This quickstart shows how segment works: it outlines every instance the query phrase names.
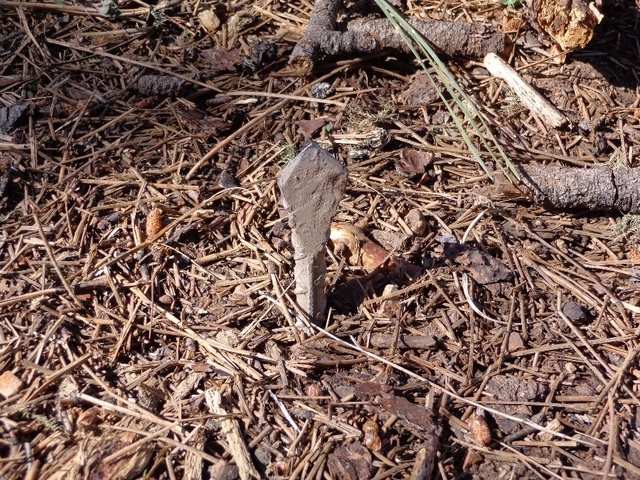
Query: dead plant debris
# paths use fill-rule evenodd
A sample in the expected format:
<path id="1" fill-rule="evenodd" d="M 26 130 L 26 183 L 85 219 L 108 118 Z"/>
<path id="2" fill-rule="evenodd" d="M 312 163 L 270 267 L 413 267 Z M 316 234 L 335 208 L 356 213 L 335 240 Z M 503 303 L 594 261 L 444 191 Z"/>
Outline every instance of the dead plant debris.
<path id="1" fill-rule="evenodd" d="M 638 7 L 634 1 L 564 2 L 549 0 L 532 5 L 490 1 L 392 1 L 415 24 L 459 29 L 452 42 L 489 38 L 514 48 L 504 59 L 518 76 L 568 119 L 565 125 L 553 127 L 480 63 L 486 51 L 466 59 L 455 45 L 444 60 L 485 116 L 504 149 L 523 174 L 521 190 L 490 181 L 473 158 L 450 113 L 424 82 L 419 68 L 373 3 L 256 1 L 208 2 L 193 0 L 93 2 L 0 1 L 0 479 L 120 479 L 523 478 L 640 479 L 640 265 L 640 220 L 637 206 L 640 130 Z M 295 244 L 276 180 L 283 167 L 312 141 L 347 166 L 349 180 L 333 221 L 324 277 L 306 280 L 327 295 L 326 328 L 310 335 L 296 327 Z M 475 133 L 468 132 L 487 164 L 495 169 Z M 573 17 L 541 15 L 572 6 Z M 558 37 L 581 34 L 571 48 Z M 540 21 L 556 29 L 543 36 Z"/>

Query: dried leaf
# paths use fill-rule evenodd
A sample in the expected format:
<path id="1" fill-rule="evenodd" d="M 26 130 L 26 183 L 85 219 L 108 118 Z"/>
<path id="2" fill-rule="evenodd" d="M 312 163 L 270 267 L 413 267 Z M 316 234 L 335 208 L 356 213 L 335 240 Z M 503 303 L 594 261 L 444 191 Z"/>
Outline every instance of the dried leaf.
<path id="1" fill-rule="evenodd" d="M 424 174 L 428 165 L 432 162 L 433 157 L 433 153 L 412 149 L 406 148 L 402 150 L 400 158 L 395 160 L 395 167 L 397 171 L 403 175 L 411 177 L 418 175 Z"/>
<path id="2" fill-rule="evenodd" d="M 299 120 L 298 125 L 305 136 L 312 137 L 316 133 L 322 128 L 323 128 L 326 122 L 322 117 L 317 119 L 305 120 Z"/>
<path id="3" fill-rule="evenodd" d="M 389 230 L 374 229 L 369 233 L 373 240 L 379 244 L 385 249 L 391 252 L 396 252 L 402 250 L 406 245 L 409 238 L 406 234 Z"/>
<path id="4" fill-rule="evenodd" d="M 371 478 L 372 460 L 371 455 L 367 449 L 363 447 L 360 443 L 352 442 L 343 447 L 339 447 L 333 452 L 329 454 L 327 464 L 330 474 L 335 478 L 339 480 L 367 480 Z"/>
<path id="5" fill-rule="evenodd" d="M 466 245 L 454 243 L 445 243 L 445 256 L 453 259 L 468 271 L 468 272 L 478 284 L 483 285 L 502 282 L 507 282 L 513 280 L 513 273 L 501 260 L 482 251 Z"/>
<path id="6" fill-rule="evenodd" d="M 397 416 L 400 421 L 412 430 L 421 435 L 432 435 L 436 431 L 436 427 L 433 416 L 433 411 L 424 407 L 411 402 L 405 398 L 396 396 L 392 394 L 387 394 L 382 396 L 380 403 L 380 407 L 393 415 Z"/>
<path id="7" fill-rule="evenodd" d="M 179 110 L 178 112 L 181 118 L 182 118 L 206 133 L 214 135 L 218 135 L 227 131 L 232 127 L 229 123 L 214 117 L 209 116 L 197 109 L 191 109 L 187 110 Z"/>
<path id="8" fill-rule="evenodd" d="M 373 382 L 362 382 L 356 386 L 354 393 L 360 398 L 366 400 L 370 400 L 374 397 L 384 395 L 388 395 L 391 390 L 390 386 L 384 384 Z"/>
<path id="9" fill-rule="evenodd" d="M 211 64 L 212 73 L 217 73 L 227 71 L 235 71 L 238 67 L 242 65 L 242 60 L 243 58 L 240 50 L 223 51 L 218 49 L 208 49 L 200 52 L 200 55 Z"/>
<path id="10" fill-rule="evenodd" d="M 412 105 L 416 106 L 421 105 L 428 105 L 435 102 L 440 98 L 438 93 L 426 74 L 421 72 L 413 78 L 409 87 L 400 94 L 401 101 L 406 105 Z"/>

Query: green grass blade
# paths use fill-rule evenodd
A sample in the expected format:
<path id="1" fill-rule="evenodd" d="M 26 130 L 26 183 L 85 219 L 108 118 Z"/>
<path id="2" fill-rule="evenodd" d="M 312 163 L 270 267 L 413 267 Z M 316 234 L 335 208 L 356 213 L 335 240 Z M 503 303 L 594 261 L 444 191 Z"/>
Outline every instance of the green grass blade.
<path id="1" fill-rule="evenodd" d="M 402 17 L 402 15 L 385 0 L 374 0 L 385 15 L 396 29 L 425 72 L 453 119 L 461 135 L 475 159 L 488 176 L 492 177 L 480 154 L 465 129 L 462 121 L 455 112 L 450 100 L 445 96 L 442 87 L 446 90 L 453 101 L 462 111 L 466 120 L 480 140 L 496 164 L 510 181 L 514 181 L 509 172 L 518 180 L 519 175 L 517 170 L 500 145 L 475 104 L 458 83 L 456 79 L 422 35 Z M 427 58 L 436 71 L 437 81 L 429 71 L 423 59 Z"/>

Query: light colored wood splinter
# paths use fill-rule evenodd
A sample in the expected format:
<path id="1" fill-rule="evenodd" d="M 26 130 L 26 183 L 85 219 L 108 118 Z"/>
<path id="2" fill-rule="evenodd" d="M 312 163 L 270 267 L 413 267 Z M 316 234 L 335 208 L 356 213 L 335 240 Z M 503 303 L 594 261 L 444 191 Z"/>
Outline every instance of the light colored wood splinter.
<path id="1" fill-rule="evenodd" d="M 230 418 L 226 418 L 229 414 L 222 405 L 222 398 L 219 390 L 213 388 L 205 391 L 205 399 L 208 407 L 211 412 L 222 417 L 220 420 L 222 431 L 226 438 L 229 448 L 231 454 L 238 467 L 239 473 L 241 480 L 248 480 L 261 478 L 252 461 L 251 456 L 244 441 L 238 420 Z"/>
<path id="2" fill-rule="evenodd" d="M 484 64 L 487 69 L 493 76 L 504 80 L 507 84 L 515 93 L 523 104 L 539 117 L 542 121 L 554 128 L 564 125 L 568 122 L 567 117 L 563 114 L 536 90 L 530 85 L 511 67 L 497 55 L 493 53 L 485 55 Z"/>

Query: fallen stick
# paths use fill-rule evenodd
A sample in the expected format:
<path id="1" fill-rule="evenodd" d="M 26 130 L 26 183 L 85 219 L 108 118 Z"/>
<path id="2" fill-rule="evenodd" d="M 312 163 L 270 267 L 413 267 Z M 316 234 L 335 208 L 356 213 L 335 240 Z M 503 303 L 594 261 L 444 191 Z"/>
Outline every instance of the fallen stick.
<path id="1" fill-rule="evenodd" d="M 379 53 L 388 50 L 411 52 L 403 39 L 391 23 L 386 19 L 361 18 L 348 22 L 345 29 L 338 30 L 337 17 L 342 8 L 342 0 L 317 0 L 304 36 L 295 47 L 290 57 L 289 63 L 299 74 L 309 74 L 313 69 L 321 53 L 331 56 L 346 55 L 362 55 Z M 503 54 L 509 50 L 509 44 L 504 33 L 488 32 L 484 26 L 479 24 L 451 22 L 432 20 L 411 19 L 407 21 L 422 34 L 436 49 L 449 56 L 458 55 L 475 58 L 483 58 L 489 51 Z"/>
<path id="2" fill-rule="evenodd" d="M 640 213 L 640 169 L 630 168 L 618 168 L 614 169 L 601 167 L 581 168 L 559 166 L 521 165 L 519 169 L 521 180 L 517 187 L 501 176 L 496 176 L 496 183 L 486 190 L 488 198 L 508 198 L 514 200 L 526 198 L 534 203 L 562 209 L 579 208 L 594 210 L 617 210 L 623 213 Z"/>
<path id="3" fill-rule="evenodd" d="M 371 340 L 371 346 L 378 348 L 387 348 L 396 347 L 405 349 L 408 348 L 419 350 L 427 350 L 437 344 L 435 336 L 429 335 L 401 335 L 397 338 L 392 334 L 387 334 L 377 333 L 372 335 Z"/>
<path id="4" fill-rule="evenodd" d="M 253 463 L 248 449 L 244 441 L 239 422 L 231 417 L 222 404 L 221 392 L 214 387 L 205 391 L 205 399 L 208 407 L 211 413 L 220 416 L 219 423 L 220 423 L 222 432 L 225 436 L 229 447 L 229 452 L 232 456 L 238 467 L 239 473 L 241 480 L 257 479 L 262 478 Z"/>
<path id="5" fill-rule="evenodd" d="M 568 122 L 567 117 L 563 114 L 536 90 L 530 85 L 511 67 L 502 59 L 497 55 L 493 53 L 485 55 L 484 64 L 487 69 L 492 75 L 505 81 L 518 97 L 522 103 L 541 119 L 545 123 L 555 128 L 563 125 Z"/>

